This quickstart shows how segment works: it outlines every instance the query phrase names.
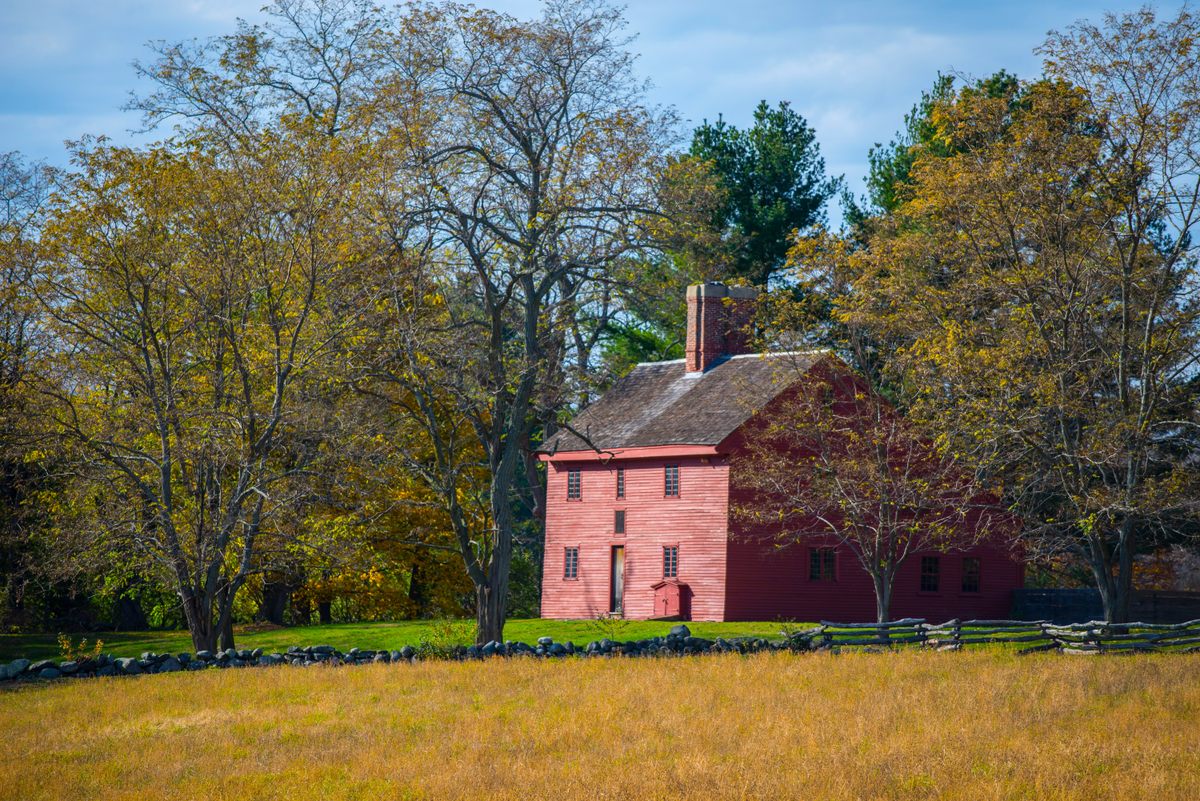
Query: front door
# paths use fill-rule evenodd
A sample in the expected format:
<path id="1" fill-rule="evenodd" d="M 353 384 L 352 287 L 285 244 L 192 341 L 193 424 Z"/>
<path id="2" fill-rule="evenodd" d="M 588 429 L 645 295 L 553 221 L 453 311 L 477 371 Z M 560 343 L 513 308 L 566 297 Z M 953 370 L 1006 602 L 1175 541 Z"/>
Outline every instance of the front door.
<path id="1" fill-rule="evenodd" d="M 624 546 L 613 546 L 611 560 L 611 580 L 610 613 L 615 614 L 623 614 L 624 570 Z"/>

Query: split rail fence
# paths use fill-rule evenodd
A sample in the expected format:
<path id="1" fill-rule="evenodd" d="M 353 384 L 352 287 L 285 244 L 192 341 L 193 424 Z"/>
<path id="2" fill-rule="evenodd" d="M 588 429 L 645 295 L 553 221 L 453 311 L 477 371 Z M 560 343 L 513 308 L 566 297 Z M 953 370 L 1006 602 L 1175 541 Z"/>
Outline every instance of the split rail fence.
<path id="1" fill-rule="evenodd" d="M 1118 624 L 1095 621 L 1077 624 L 1059 625 L 1046 621 L 984 620 L 953 620 L 933 625 L 923 619 L 908 618 L 891 622 L 850 624 L 821 621 L 816 627 L 788 633 L 789 640 L 804 640 L 809 648 L 918 646 L 954 651 L 969 646 L 992 645 L 1020 645 L 1020 654 L 1055 650 L 1060 652 L 1078 654 L 1164 652 L 1200 652 L 1200 619 L 1176 624 L 1154 624 L 1137 622 Z"/>

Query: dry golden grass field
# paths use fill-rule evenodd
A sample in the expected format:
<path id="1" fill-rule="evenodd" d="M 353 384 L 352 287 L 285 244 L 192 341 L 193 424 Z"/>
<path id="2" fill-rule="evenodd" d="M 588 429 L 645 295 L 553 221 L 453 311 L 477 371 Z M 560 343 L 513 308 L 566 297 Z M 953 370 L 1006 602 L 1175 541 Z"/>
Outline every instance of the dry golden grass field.
<path id="1" fill-rule="evenodd" d="M 405 799 L 789 798 L 806 799 L 1200 799 L 1200 656 L 1084 657 L 1049 655 L 1019 657 L 1005 652 L 915 653 L 718 656 L 671 660 L 503 661 L 333 668 L 232 670 L 27 685 L 0 694 L 0 799 Z"/>

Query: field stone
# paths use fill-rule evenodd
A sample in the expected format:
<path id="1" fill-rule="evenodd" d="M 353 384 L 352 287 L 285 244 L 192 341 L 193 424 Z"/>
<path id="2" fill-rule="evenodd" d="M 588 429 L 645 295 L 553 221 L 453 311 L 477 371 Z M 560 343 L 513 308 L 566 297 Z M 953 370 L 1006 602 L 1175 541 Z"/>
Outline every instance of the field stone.
<path id="1" fill-rule="evenodd" d="M 116 660 L 116 665 L 121 672 L 130 675 L 136 675 L 143 672 L 142 668 L 137 659 L 131 658 L 120 658 Z"/>
<path id="2" fill-rule="evenodd" d="M 60 673 L 68 675 L 72 674 L 78 671 L 80 666 L 78 662 L 73 660 L 65 661 L 60 664 L 57 669 Z"/>
<path id="3" fill-rule="evenodd" d="M 46 667 L 38 672 L 38 677 L 45 679 L 58 679 L 62 674 L 60 671 L 53 667 Z"/>
<path id="4" fill-rule="evenodd" d="M 199 660 L 205 660 L 205 661 L 213 659 L 213 653 L 208 650 L 201 650 L 196 652 L 195 658 Z"/>
<path id="5" fill-rule="evenodd" d="M 686 625 L 680 624 L 671 628 L 669 634 L 673 636 L 686 638 L 691 636 L 690 630 Z"/>
<path id="6" fill-rule="evenodd" d="M 116 667 L 111 664 L 105 664 L 98 668 L 95 674 L 98 677 L 107 677 L 116 675 L 117 671 Z"/>
<path id="7" fill-rule="evenodd" d="M 177 672 L 184 669 L 182 664 L 174 657 L 169 656 L 157 666 L 157 671 L 162 673 Z"/>
<path id="8" fill-rule="evenodd" d="M 316 654 L 330 655 L 334 653 L 336 649 L 330 645 L 318 645 L 311 648 L 311 653 Z"/>
<path id="9" fill-rule="evenodd" d="M 548 636 L 544 636 L 537 639 L 537 644 L 543 646 L 548 646 L 553 643 L 553 639 Z"/>

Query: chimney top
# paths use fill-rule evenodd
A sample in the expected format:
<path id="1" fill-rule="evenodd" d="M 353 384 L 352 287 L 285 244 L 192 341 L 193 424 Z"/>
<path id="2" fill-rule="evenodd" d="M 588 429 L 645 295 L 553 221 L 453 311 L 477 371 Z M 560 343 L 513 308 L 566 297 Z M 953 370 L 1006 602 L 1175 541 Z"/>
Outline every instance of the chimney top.
<path id="1" fill-rule="evenodd" d="M 719 282 L 709 282 L 690 286 L 686 291 L 687 309 L 686 370 L 690 373 L 699 373 L 706 370 L 722 357 L 736 355 L 749 352 L 749 327 L 758 290 L 747 286 L 728 286 Z"/>
<path id="2" fill-rule="evenodd" d="M 690 300 L 694 298 L 714 298 L 753 299 L 757 297 L 758 289 L 748 286 L 728 286 L 721 282 L 707 282 L 703 284 L 690 285 L 687 289 L 687 298 Z"/>

